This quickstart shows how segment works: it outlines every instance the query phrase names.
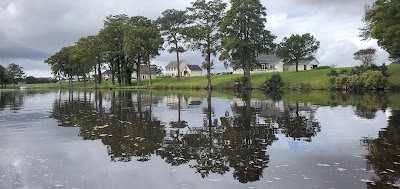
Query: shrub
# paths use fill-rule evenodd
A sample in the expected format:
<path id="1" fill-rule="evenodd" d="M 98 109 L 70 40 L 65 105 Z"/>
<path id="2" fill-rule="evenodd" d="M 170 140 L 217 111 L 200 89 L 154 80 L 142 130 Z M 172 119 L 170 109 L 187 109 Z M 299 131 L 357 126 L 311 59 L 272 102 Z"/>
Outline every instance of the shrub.
<path id="1" fill-rule="evenodd" d="M 339 74 L 349 74 L 349 72 L 345 69 L 341 69 L 343 70 L 340 70 Z"/>
<path id="2" fill-rule="evenodd" d="M 292 90 L 307 91 L 311 90 L 312 88 L 310 84 L 308 83 L 294 83 L 296 84 L 292 84 L 291 87 Z"/>
<path id="3" fill-rule="evenodd" d="M 361 75 L 361 79 L 363 83 L 365 88 L 370 89 L 376 90 L 380 89 L 384 89 L 388 87 L 388 83 L 389 83 L 387 79 L 382 73 L 381 71 L 367 71 Z"/>
<path id="4" fill-rule="evenodd" d="M 380 68 L 381 71 L 384 76 L 387 77 L 389 76 L 386 65 L 385 64 L 384 62 Z"/>
<path id="5" fill-rule="evenodd" d="M 276 74 L 272 75 L 272 77 L 264 82 L 263 87 L 264 88 L 268 90 L 278 90 L 283 86 L 283 82 L 281 76 L 279 74 Z"/>
<path id="6" fill-rule="evenodd" d="M 330 69 L 330 70 L 327 75 L 328 76 L 338 76 L 338 74 L 336 70 L 334 69 Z"/>
<path id="7" fill-rule="evenodd" d="M 323 69 L 329 69 L 333 67 L 327 66 L 320 66 L 313 69 L 316 69 L 314 70 Z"/>

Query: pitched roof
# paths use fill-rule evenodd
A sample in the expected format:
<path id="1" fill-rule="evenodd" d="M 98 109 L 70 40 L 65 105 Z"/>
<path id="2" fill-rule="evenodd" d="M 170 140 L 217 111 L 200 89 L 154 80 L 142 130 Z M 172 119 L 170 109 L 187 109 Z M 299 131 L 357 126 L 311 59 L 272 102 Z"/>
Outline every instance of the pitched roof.
<path id="1" fill-rule="evenodd" d="M 172 61 L 165 67 L 168 68 L 177 68 L 177 61 Z M 180 60 L 181 61 L 179 61 L 181 65 L 182 63 L 183 62 L 186 60 Z"/>
<path id="2" fill-rule="evenodd" d="M 140 73 L 143 74 L 150 74 L 149 68 L 146 66 L 141 66 Z M 151 69 L 151 74 L 156 74 L 156 71 L 153 69 Z"/>
<path id="3" fill-rule="evenodd" d="M 188 68 L 192 71 L 204 71 L 197 65 L 187 65 Z"/>
<path id="4" fill-rule="evenodd" d="M 257 61 L 264 63 L 264 62 L 271 63 L 276 63 L 280 61 L 282 59 L 273 54 L 268 54 L 270 55 L 261 55 L 256 58 Z M 314 60 L 319 64 L 319 62 L 314 58 L 310 59 L 304 59 L 299 62 L 300 64 L 309 63 Z"/>
<path id="5" fill-rule="evenodd" d="M 282 59 L 273 54 L 268 54 L 270 55 L 261 55 L 256 58 L 257 61 L 262 62 L 278 62 Z"/>
<path id="6" fill-rule="evenodd" d="M 310 59 L 304 59 L 299 62 L 301 64 L 305 63 L 309 63 L 314 60 L 319 64 L 319 61 L 314 58 Z"/>

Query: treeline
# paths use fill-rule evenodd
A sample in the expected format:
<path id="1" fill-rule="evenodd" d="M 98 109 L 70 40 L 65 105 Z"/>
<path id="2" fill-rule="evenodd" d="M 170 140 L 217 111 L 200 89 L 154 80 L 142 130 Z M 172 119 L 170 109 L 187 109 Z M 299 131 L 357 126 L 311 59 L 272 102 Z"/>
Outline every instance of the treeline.
<path id="1" fill-rule="evenodd" d="M 24 75 L 24 72 L 22 71 L 22 67 L 14 63 L 12 63 L 7 66 L 8 67 L 2 67 L 4 66 L 0 65 L 0 83 L 2 87 L 5 87 L 7 83 L 8 84 L 13 84 L 15 87 L 16 82 L 21 81 Z"/>
<path id="2" fill-rule="evenodd" d="M 202 67 L 207 71 L 208 84 L 206 88 L 211 88 L 211 70 L 213 66 L 213 57 L 220 55 L 219 59 L 233 64 L 243 69 L 248 81 L 247 86 L 251 88 L 250 79 L 250 70 L 255 67 L 257 63 L 255 59 L 259 54 L 267 53 L 272 49 L 275 36 L 265 29 L 266 19 L 266 10 L 258 0 L 243 1 L 239 0 L 231 0 L 231 9 L 226 11 L 227 4 L 219 0 L 206 1 L 202 0 L 197 0 L 184 10 L 169 9 L 164 11 L 158 19 L 154 20 L 141 16 L 134 16 L 130 17 L 124 14 L 107 16 L 104 21 L 104 25 L 96 35 L 89 36 L 80 38 L 73 46 L 65 47 L 44 61 L 51 66 L 52 71 L 58 80 L 66 76 L 71 81 L 73 77 L 82 77 L 86 82 L 86 77 L 90 77 L 90 73 L 94 73 L 95 81 L 95 88 L 102 81 L 101 76 L 102 66 L 109 67 L 112 82 L 123 86 L 131 85 L 131 75 L 136 71 L 137 79 L 136 85 L 141 85 L 140 69 L 144 66 L 150 66 L 151 60 L 158 56 L 165 42 L 168 46 L 168 51 L 176 54 L 176 58 L 179 65 L 179 54 L 189 50 L 197 50 L 201 52 L 204 59 Z M 178 70 L 178 79 L 180 79 L 180 70 Z"/>

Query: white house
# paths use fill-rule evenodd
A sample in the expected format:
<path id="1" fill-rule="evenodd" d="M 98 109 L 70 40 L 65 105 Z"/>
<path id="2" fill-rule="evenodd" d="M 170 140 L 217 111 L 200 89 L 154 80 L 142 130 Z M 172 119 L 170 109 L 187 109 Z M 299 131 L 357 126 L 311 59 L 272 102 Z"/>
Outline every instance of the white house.
<path id="1" fill-rule="evenodd" d="M 283 60 L 275 55 L 269 54 L 271 55 L 262 55 L 257 57 L 256 60 L 260 62 L 260 67 L 256 68 L 255 68 L 250 72 L 253 73 L 258 73 L 273 72 L 294 71 L 296 70 L 296 65 L 294 64 L 287 64 L 283 62 Z M 299 62 L 298 66 L 298 70 L 301 71 L 307 70 L 311 70 L 315 68 L 319 65 L 319 62 L 315 59 L 311 59 L 313 60 L 303 60 Z M 233 70 L 232 66 L 230 71 L 234 74 L 243 74 L 243 69 L 239 69 Z"/>
<path id="2" fill-rule="evenodd" d="M 192 76 L 202 76 L 203 74 L 203 70 L 197 65 L 193 65 L 187 64 L 189 63 L 184 60 L 181 60 L 180 63 L 180 68 L 181 76 L 189 77 Z M 176 77 L 178 75 L 177 62 L 178 61 L 171 61 L 166 67 L 165 71 L 165 75 L 168 76 Z"/>
<path id="3" fill-rule="evenodd" d="M 146 80 L 150 78 L 150 72 L 148 66 L 146 66 L 142 65 L 140 71 L 141 79 Z M 102 75 L 103 80 L 108 80 L 112 77 L 111 76 L 110 70 L 107 70 L 103 72 Z M 153 69 L 151 69 L 151 78 L 154 79 L 157 77 L 157 74 L 155 70 Z M 134 79 L 138 78 L 135 70 L 132 74 L 131 78 Z"/>
<path id="4" fill-rule="evenodd" d="M 142 80 L 145 80 L 150 79 L 150 75 L 151 75 L 151 79 L 156 79 L 157 75 L 156 71 L 153 69 L 149 70 L 148 66 L 146 66 L 142 65 L 140 69 L 140 75 Z M 137 75 L 135 70 L 132 74 L 132 78 L 135 79 L 137 78 Z"/>

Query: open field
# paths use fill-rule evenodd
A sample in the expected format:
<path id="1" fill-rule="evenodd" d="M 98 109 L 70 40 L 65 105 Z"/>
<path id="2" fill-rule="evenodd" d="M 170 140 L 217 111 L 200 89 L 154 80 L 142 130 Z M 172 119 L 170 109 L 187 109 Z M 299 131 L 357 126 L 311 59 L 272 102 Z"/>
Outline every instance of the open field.
<path id="1" fill-rule="evenodd" d="M 98 88 L 106 88 L 104 89 L 113 88 L 127 89 L 142 88 L 167 89 L 200 89 L 206 86 L 207 81 L 205 76 L 201 76 L 197 77 L 182 77 L 180 81 L 176 78 L 157 78 L 152 81 L 153 84 L 150 87 L 148 80 L 141 81 L 143 85 L 139 87 L 135 86 L 122 86 L 114 85 L 109 81 L 103 82 Z M 329 89 L 328 76 L 329 69 L 322 69 L 320 70 L 315 70 L 296 72 L 283 72 L 279 73 L 282 77 L 284 84 L 284 88 L 291 88 L 291 86 L 301 84 L 308 84 L 312 89 L 319 90 Z M 242 77 L 242 75 L 212 75 L 212 84 L 217 88 L 233 88 L 236 80 Z M 396 89 L 400 89 L 400 65 L 389 65 L 387 67 L 390 75 L 388 79 Z M 271 77 L 274 73 L 259 73 L 257 74 L 253 74 L 251 78 L 253 87 L 257 87 L 263 84 L 267 78 Z M 49 83 L 47 84 L 30 84 L 16 85 L 16 87 L 25 86 L 28 88 L 58 88 L 61 86 L 57 83 Z M 83 82 L 73 82 L 73 88 L 85 88 Z M 93 81 L 90 85 L 88 81 L 86 88 L 90 88 L 93 87 Z M 68 83 L 63 83 L 63 87 L 68 87 Z M 350 68 L 336 68 L 337 70 L 344 69 L 352 69 Z M 12 84 L 7 86 L 11 88 Z"/>

